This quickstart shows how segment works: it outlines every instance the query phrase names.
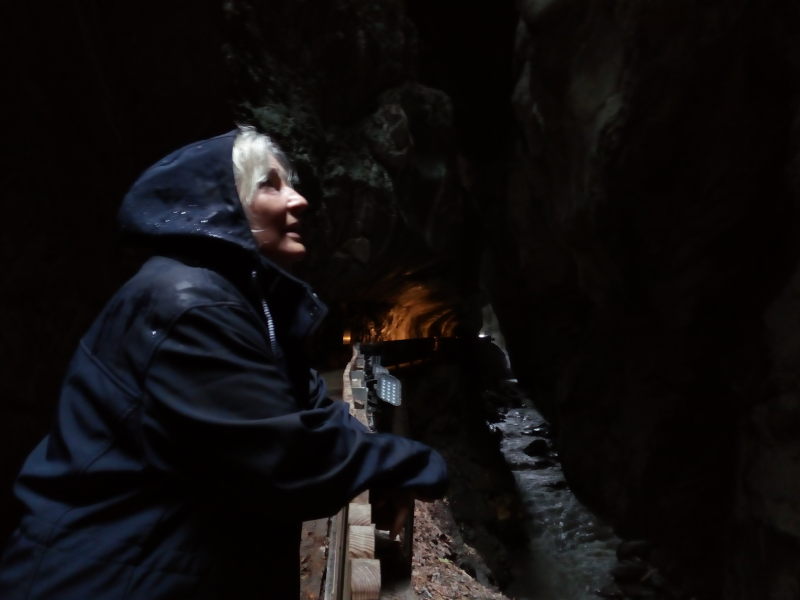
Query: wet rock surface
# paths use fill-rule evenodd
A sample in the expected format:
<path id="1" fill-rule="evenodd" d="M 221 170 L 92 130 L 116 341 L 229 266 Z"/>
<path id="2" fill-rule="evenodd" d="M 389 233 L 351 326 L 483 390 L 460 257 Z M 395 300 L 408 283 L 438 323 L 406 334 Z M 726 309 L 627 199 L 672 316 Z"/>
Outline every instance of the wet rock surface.
<path id="1" fill-rule="evenodd" d="M 546 440 L 542 439 L 536 439 L 526 446 L 523 451 L 526 455 L 534 457 L 539 457 L 546 456 L 550 451 L 550 445 Z"/>
<path id="2" fill-rule="evenodd" d="M 621 0 L 602 4 L 521 1 L 513 101 L 518 131 L 506 206 L 506 227 L 495 238 L 492 296 L 517 376 L 556 431 L 555 443 L 569 484 L 579 498 L 614 525 L 623 536 L 651 539 L 659 548 L 649 560 L 667 579 L 680 582 L 698 598 L 797 598 L 800 587 L 797 436 L 795 425 L 798 360 L 797 118 L 800 53 L 794 32 L 800 20 L 797 7 L 787 2 L 766 14 L 754 2 L 638 3 Z"/>
<path id="3" fill-rule="evenodd" d="M 610 569 L 615 565 L 614 548 L 617 541 L 610 528 L 599 520 L 577 501 L 564 478 L 558 458 L 552 455 L 546 462 L 525 452 L 531 441 L 531 431 L 538 431 L 541 437 L 536 438 L 542 448 L 551 444 L 549 425 L 536 410 L 527 405 L 502 409 L 503 419 L 497 426 L 503 430 L 502 452 L 513 473 L 525 511 L 525 519 L 520 526 L 524 528 L 528 541 L 515 566 L 513 580 L 505 593 L 522 600 L 585 600 L 609 578 Z"/>

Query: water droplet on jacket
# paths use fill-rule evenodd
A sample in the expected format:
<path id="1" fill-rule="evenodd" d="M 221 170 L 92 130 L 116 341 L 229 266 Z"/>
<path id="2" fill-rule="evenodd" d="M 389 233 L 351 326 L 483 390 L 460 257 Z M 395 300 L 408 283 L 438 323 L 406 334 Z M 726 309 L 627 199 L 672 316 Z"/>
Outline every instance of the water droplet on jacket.
<path id="1" fill-rule="evenodd" d="M 157 335 L 157 330 L 152 330 L 151 332 L 151 336 L 153 336 Z"/>
<path id="2" fill-rule="evenodd" d="M 208 219 L 201 219 L 200 222 L 201 224 L 205 224 L 208 223 Z"/>
<path id="3" fill-rule="evenodd" d="M 187 211 L 183 210 L 185 211 L 180 211 L 180 213 L 178 214 L 182 215 L 186 215 L 187 213 Z"/>

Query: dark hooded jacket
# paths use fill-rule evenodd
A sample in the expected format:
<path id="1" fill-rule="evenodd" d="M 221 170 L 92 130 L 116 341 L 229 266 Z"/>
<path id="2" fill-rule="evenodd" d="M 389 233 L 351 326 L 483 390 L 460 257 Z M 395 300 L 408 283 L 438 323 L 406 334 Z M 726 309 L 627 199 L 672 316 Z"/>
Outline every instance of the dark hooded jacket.
<path id="1" fill-rule="evenodd" d="M 331 515 L 356 494 L 368 488 L 415 488 L 431 498 L 442 494 L 447 474 L 441 456 L 423 444 L 387 434 L 370 434 L 348 414 L 343 403 L 328 400 L 322 380 L 309 367 L 301 349 L 326 310 L 307 285 L 284 272 L 259 255 L 236 194 L 231 158 L 234 132 L 179 149 L 146 171 L 125 197 L 120 216 L 123 229 L 162 249 L 112 298 L 80 342 L 65 378 L 54 428 L 26 460 L 14 489 L 26 511 L 6 550 L 0 568 L 0 599 L 113 600 L 296 598 L 298 594 L 298 550 L 300 521 Z"/>

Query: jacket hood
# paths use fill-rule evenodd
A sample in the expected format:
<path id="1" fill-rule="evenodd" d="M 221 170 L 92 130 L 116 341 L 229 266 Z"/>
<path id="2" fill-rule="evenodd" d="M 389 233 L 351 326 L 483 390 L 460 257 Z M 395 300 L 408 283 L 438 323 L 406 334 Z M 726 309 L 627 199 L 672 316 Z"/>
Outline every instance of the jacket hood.
<path id="1" fill-rule="evenodd" d="M 234 131 L 193 143 L 173 152 L 149 168 L 137 179 L 124 198 L 119 213 L 119 223 L 124 234 L 185 257 L 199 253 L 197 257 L 204 266 L 221 265 L 225 271 L 245 269 L 249 276 L 251 267 L 261 265 L 259 282 L 278 312 L 287 315 L 287 322 L 297 324 L 291 334 L 299 338 L 304 337 L 315 328 L 328 311 L 307 283 L 295 277 L 262 255 L 259 250 L 238 197 L 234 179 L 232 157 L 233 144 L 238 132 Z M 252 261 L 237 261 L 225 249 L 244 250 Z M 217 247 L 209 251 L 208 241 L 217 242 Z"/>
<path id="2" fill-rule="evenodd" d="M 258 250 L 239 200 L 233 175 L 232 150 L 237 130 L 190 144 L 173 152 L 146 170 L 133 185 L 124 198 L 119 213 L 119 223 L 124 234 L 156 244 L 170 243 L 180 238 L 197 240 L 212 238 L 232 244 L 257 255 Z"/>

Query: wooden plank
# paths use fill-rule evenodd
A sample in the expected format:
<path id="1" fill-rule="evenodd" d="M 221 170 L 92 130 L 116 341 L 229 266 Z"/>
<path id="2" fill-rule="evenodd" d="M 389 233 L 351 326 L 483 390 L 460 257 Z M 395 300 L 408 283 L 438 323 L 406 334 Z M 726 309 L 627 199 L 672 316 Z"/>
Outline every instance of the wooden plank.
<path id="1" fill-rule="evenodd" d="M 363 409 L 366 405 L 368 398 L 368 390 L 365 386 L 361 385 L 352 385 L 351 390 L 353 406 L 358 409 Z"/>
<path id="2" fill-rule="evenodd" d="M 372 524 L 371 507 L 370 503 L 356 503 L 354 502 L 349 504 L 348 513 L 348 525 L 368 525 Z"/>
<path id="3" fill-rule="evenodd" d="M 381 580 L 380 567 L 380 561 L 373 559 L 352 559 L 350 562 L 350 580 L 351 600 L 378 600 L 380 595 Z"/>
<path id="4" fill-rule="evenodd" d="M 350 378 L 350 374 L 354 361 L 358 354 L 357 348 L 354 345 L 353 350 L 353 354 L 351 359 L 345 367 L 342 376 L 342 396 L 344 401 L 350 405 L 352 404 L 352 394 Z"/>
<path id="5" fill-rule="evenodd" d="M 346 522 L 346 507 L 330 519 L 330 527 L 328 539 L 328 552 L 323 593 L 323 600 L 339 600 L 344 589 L 346 553 L 344 548 L 347 527 Z"/>
<path id="6" fill-rule="evenodd" d="M 300 546 L 300 599 L 305 600 L 319 600 L 323 587 L 323 580 L 326 570 L 326 554 L 329 531 L 329 518 L 303 522 Z"/>
<path id="7" fill-rule="evenodd" d="M 347 555 L 349 559 L 358 558 L 374 558 L 375 550 L 375 525 L 352 525 L 348 528 L 347 551 Z"/>
<path id="8" fill-rule="evenodd" d="M 345 564 L 343 583 L 342 590 L 342 600 L 352 600 L 351 580 L 352 574 L 352 562 L 348 559 Z"/>
<path id="9" fill-rule="evenodd" d="M 375 526 L 371 524 L 371 507 L 369 503 L 369 491 L 364 491 L 356 497 L 344 511 L 347 516 L 347 559 L 344 565 L 344 575 L 341 588 L 343 600 L 378 600 L 380 593 L 380 562 L 374 558 L 375 546 Z M 353 395 L 353 383 L 350 376 L 352 370 L 363 368 L 363 359 L 359 357 L 359 346 L 354 344 L 352 358 L 345 368 L 342 377 L 342 398 L 348 405 L 350 413 L 362 423 L 368 426 L 368 420 L 366 412 L 366 398 L 360 398 L 361 402 L 355 402 Z M 362 395 L 367 390 L 359 390 Z"/>
<path id="10" fill-rule="evenodd" d="M 346 366 L 343 372 L 342 379 L 343 388 L 342 393 L 343 400 L 348 404 L 350 413 L 364 425 L 369 426 L 366 411 L 366 403 L 361 403 L 354 401 L 353 392 L 353 387 L 350 375 L 352 370 L 359 355 L 359 347 L 354 345 L 351 359 Z"/>

